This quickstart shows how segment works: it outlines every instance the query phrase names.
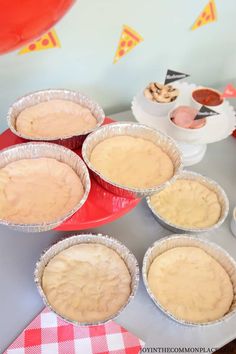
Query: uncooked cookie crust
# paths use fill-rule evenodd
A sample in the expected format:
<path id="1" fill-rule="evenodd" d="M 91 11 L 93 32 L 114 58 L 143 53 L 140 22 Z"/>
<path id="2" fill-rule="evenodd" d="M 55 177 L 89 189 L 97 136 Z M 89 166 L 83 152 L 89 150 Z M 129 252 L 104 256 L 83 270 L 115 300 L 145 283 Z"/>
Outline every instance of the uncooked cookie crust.
<path id="1" fill-rule="evenodd" d="M 45 101 L 23 110 L 16 119 L 16 130 L 20 133 L 30 137 L 39 138 L 50 138 L 77 135 L 81 134 L 86 131 L 93 129 L 97 123 L 96 119 L 88 108 L 83 107 L 77 103 L 66 100 L 58 100 L 54 99 L 54 100 Z"/>
<path id="2" fill-rule="evenodd" d="M 129 297 L 131 290 L 131 277 L 126 265 L 119 255 L 109 247 L 99 244 L 84 244 L 86 243 L 72 246 L 56 255 L 46 266 L 43 274 L 42 283 L 42 287 L 50 305 L 59 314 L 71 320 L 82 322 L 91 322 L 102 321 L 117 313 L 121 307 L 125 304 Z"/>
<path id="3" fill-rule="evenodd" d="M 124 136 L 116 136 L 106 139 L 95 146 L 90 157 L 90 161 L 95 169 L 107 178 L 113 182 L 127 187 L 140 188 L 148 188 L 160 185 L 170 179 L 174 173 L 174 168 L 172 160 L 163 150 L 152 142 L 145 139 L 136 137 L 123 135 Z"/>
<path id="4" fill-rule="evenodd" d="M 23 224 L 30 224 L 48 222 L 65 215 L 78 204 L 84 194 L 84 189 L 81 180 L 71 167 L 66 164 L 51 158 L 38 158 L 36 159 L 23 159 L 10 163 L 0 170 L 0 218 L 12 222 Z"/>
<path id="5" fill-rule="evenodd" d="M 149 268 L 148 277 L 149 286 L 152 292 L 160 304 L 176 318 L 195 323 L 202 323 L 219 319 L 225 315 L 230 309 L 233 299 L 233 287 L 228 274 L 220 264 L 203 250 L 197 247 L 177 247 L 167 251 L 156 257 Z"/>
<path id="6" fill-rule="evenodd" d="M 215 192 L 211 190 L 205 185 L 198 181 L 186 179 L 179 179 L 159 193 L 157 193 L 150 198 L 151 204 L 160 216 L 175 225 L 190 228 L 202 228 L 209 227 L 217 223 L 221 215 L 221 205 Z"/>

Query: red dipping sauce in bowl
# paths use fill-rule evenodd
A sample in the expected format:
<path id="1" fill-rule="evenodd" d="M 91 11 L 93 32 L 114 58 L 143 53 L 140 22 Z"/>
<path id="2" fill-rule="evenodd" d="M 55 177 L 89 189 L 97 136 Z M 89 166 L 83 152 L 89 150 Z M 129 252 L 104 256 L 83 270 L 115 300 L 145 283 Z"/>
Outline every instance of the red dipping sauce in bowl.
<path id="1" fill-rule="evenodd" d="M 217 106 L 222 104 L 223 102 L 223 98 L 222 98 L 220 93 L 212 89 L 205 88 L 201 88 L 193 91 L 192 95 L 193 99 L 202 105 L 209 106 Z"/>

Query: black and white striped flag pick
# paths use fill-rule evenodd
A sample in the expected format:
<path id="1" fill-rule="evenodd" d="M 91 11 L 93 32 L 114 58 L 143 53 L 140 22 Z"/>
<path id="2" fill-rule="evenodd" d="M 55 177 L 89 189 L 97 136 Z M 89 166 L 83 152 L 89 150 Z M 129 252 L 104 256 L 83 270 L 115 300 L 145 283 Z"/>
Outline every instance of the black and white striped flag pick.
<path id="1" fill-rule="evenodd" d="M 164 84 L 165 84 L 165 85 L 175 81 L 183 79 L 190 76 L 191 75 L 187 74 L 171 70 L 168 69 L 167 72 Z"/>
<path id="2" fill-rule="evenodd" d="M 208 116 L 219 115 L 219 113 L 203 105 L 198 112 L 194 119 L 195 120 L 196 120 L 208 117 Z"/>

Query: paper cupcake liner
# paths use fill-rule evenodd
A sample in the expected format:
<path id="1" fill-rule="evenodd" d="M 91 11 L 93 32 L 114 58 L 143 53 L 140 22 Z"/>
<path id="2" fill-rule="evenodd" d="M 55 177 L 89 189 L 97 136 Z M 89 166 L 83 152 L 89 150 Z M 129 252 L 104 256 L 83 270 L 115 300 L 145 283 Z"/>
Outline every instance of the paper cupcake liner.
<path id="1" fill-rule="evenodd" d="M 223 223 L 228 215 L 229 209 L 229 202 L 226 194 L 223 190 L 218 183 L 200 174 L 191 171 L 187 171 L 183 170 L 175 179 L 185 179 L 194 180 L 199 182 L 203 184 L 208 188 L 215 192 L 221 205 L 221 215 L 217 223 L 209 227 L 203 228 L 189 228 L 180 226 L 172 223 L 168 220 L 161 216 L 151 203 L 151 198 L 149 197 L 146 198 L 147 204 L 150 209 L 157 220 L 162 226 L 171 231 L 175 233 L 200 233 L 213 231 L 220 227 Z M 169 185 L 159 191 L 160 192 L 171 184 L 170 182 Z"/>
<path id="2" fill-rule="evenodd" d="M 8 221 L 4 219 L 0 219 L 0 224 L 3 224 L 15 230 L 26 232 L 40 232 L 50 230 L 56 227 L 70 217 L 81 208 L 87 199 L 90 189 L 90 180 L 89 173 L 85 164 L 79 156 L 65 147 L 54 144 L 38 142 L 19 144 L 5 149 L 0 152 L 0 168 L 4 167 L 11 162 L 23 159 L 37 158 L 42 157 L 53 158 L 70 166 L 76 173 L 79 177 L 84 187 L 84 196 L 75 207 L 66 214 L 56 219 L 49 222 L 33 224 L 19 224 Z"/>
<path id="3" fill-rule="evenodd" d="M 87 137 L 83 145 L 82 150 L 83 159 L 97 180 L 104 188 L 113 193 L 122 197 L 129 198 L 141 198 L 141 197 L 153 194 L 158 191 L 161 187 L 166 185 L 167 182 L 155 187 L 143 189 L 127 187 L 113 182 L 104 176 L 95 169 L 90 161 L 91 152 L 98 143 L 108 138 L 121 135 L 126 135 L 138 137 L 151 141 L 162 148 L 170 157 L 174 165 L 174 176 L 169 180 L 173 182 L 182 169 L 183 168 L 182 161 L 182 156 L 175 142 L 168 136 L 154 129 L 138 123 L 126 122 L 120 122 L 118 123 L 114 123 L 101 127 Z M 126 159 L 130 159 L 128 155 Z"/>
<path id="4" fill-rule="evenodd" d="M 10 108 L 7 115 L 8 126 L 13 133 L 19 137 L 28 141 L 42 141 L 54 143 L 67 147 L 73 150 L 81 146 L 87 135 L 94 131 L 104 123 L 105 115 L 101 107 L 95 102 L 90 99 L 86 96 L 79 92 L 75 91 L 60 89 L 49 89 L 30 93 L 18 99 Z M 54 99 L 60 99 L 65 100 L 72 101 L 81 105 L 89 109 L 97 120 L 97 124 L 96 127 L 81 134 L 75 135 L 64 136 L 58 137 L 44 137 L 38 138 L 29 136 L 22 134 L 16 130 L 16 120 L 18 116 L 23 110 L 27 108 L 35 105 L 42 102 L 48 101 Z"/>
<path id="5" fill-rule="evenodd" d="M 136 293 L 138 285 L 139 279 L 139 270 L 138 263 L 134 255 L 130 252 L 128 248 L 117 240 L 113 238 L 99 234 L 82 234 L 80 235 L 75 235 L 71 237 L 65 239 L 57 243 L 50 248 L 43 254 L 38 262 L 37 262 L 34 275 L 35 282 L 37 286 L 39 292 L 46 306 L 47 306 L 55 313 L 64 320 L 75 325 L 81 326 L 85 326 L 98 325 L 103 324 L 113 319 L 119 315 L 125 308 L 134 297 Z M 128 269 L 131 276 L 131 291 L 129 297 L 122 307 L 115 313 L 108 318 L 102 321 L 90 322 L 84 322 L 74 321 L 67 318 L 63 316 L 56 312 L 52 306 L 48 303 L 46 295 L 44 293 L 41 282 L 42 282 L 42 277 L 46 266 L 52 258 L 62 251 L 74 245 L 80 244 L 82 243 L 95 243 L 104 245 L 112 249 L 122 258 L 126 265 Z"/>
<path id="6" fill-rule="evenodd" d="M 158 308 L 168 316 L 174 320 L 182 324 L 201 327 L 202 326 L 221 323 L 226 321 L 231 317 L 236 315 L 236 262 L 225 250 L 214 243 L 191 236 L 186 234 L 182 235 L 178 234 L 176 235 L 171 235 L 160 240 L 155 242 L 146 252 L 143 261 L 142 274 L 145 286 L 148 293 L 151 298 Z M 202 249 L 208 254 L 214 258 L 225 270 L 228 274 L 232 283 L 234 292 L 234 296 L 232 304 L 227 314 L 226 314 L 220 319 L 208 322 L 201 323 L 189 322 L 183 319 L 175 317 L 174 315 L 167 310 L 159 303 L 157 298 L 153 294 L 149 287 L 148 280 L 147 281 L 149 269 L 151 264 L 156 257 L 169 250 L 173 248 L 180 247 L 184 247 L 186 246 L 198 247 Z"/>

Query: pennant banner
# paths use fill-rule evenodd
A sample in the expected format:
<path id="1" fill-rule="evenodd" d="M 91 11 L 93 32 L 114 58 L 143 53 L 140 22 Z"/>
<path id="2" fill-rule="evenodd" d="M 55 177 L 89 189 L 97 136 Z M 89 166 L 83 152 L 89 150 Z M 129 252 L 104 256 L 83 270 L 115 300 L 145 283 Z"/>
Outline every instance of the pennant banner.
<path id="1" fill-rule="evenodd" d="M 140 34 L 139 34 L 134 30 L 126 25 L 124 25 L 123 28 L 118 45 L 115 55 L 113 63 L 115 63 L 129 52 L 142 41 L 143 41 L 143 39 Z"/>
<path id="2" fill-rule="evenodd" d="M 59 39 L 55 30 L 56 29 L 51 29 L 50 31 L 46 33 L 41 37 L 37 40 L 22 48 L 19 52 L 19 54 L 24 54 L 28 53 L 33 52 L 44 50 L 61 47 Z"/>
<path id="3" fill-rule="evenodd" d="M 225 98 L 232 98 L 236 97 L 236 89 L 232 84 L 228 84 L 225 89 L 223 93 L 222 92 L 222 97 Z"/>
<path id="4" fill-rule="evenodd" d="M 219 113 L 205 106 L 202 106 L 198 112 L 199 113 L 195 116 L 194 120 L 196 120 L 208 117 L 208 116 L 219 115 Z"/>
<path id="5" fill-rule="evenodd" d="M 215 2 L 214 0 L 210 0 L 208 4 L 205 7 L 194 23 L 191 28 L 191 30 L 194 30 L 202 26 L 216 21 L 217 19 L 217 14 Z"/>
<path id="6" fill-rule="evenodd" d="M 168 69 L 167 72 L 165 80 L 165 85 L 175 81 L 183 79 L 190 76 L 190 75 L 183 73 L 171 70 Z"/>

